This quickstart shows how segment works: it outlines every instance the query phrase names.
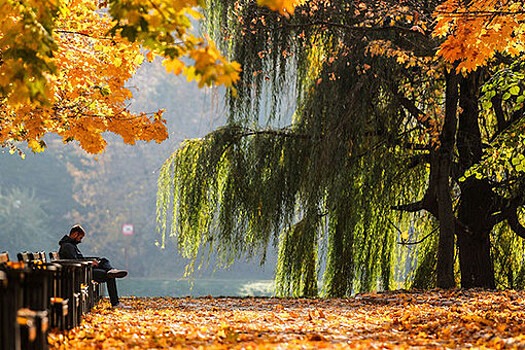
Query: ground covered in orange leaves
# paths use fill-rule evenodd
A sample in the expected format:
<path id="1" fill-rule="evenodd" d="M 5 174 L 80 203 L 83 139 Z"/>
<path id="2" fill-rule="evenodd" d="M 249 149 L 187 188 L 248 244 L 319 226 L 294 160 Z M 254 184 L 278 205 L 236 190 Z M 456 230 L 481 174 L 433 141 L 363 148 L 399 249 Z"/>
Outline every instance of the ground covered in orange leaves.
<path id="1" fill-rule="evenodd" d="M 525 348 L 525 292 L 509 291 L 496 292 L 480 291 L 444 291 L 436 290 L 428 292 L 393 292 L 373 294 L 362 294 L 346 299 L 216 298 L 127 298 L 122 301 L 133 307 L 129 310 L 111 309 L 107 301 L 103 301 L 90 313 L 85 316 L 81 326 L 66 333 L 51 332 L 49 336 L 50 349 L 190 349 L 194 348 L 217 349 L 305 349 L 332 348 L 366 349 L 489 348 Z"/>

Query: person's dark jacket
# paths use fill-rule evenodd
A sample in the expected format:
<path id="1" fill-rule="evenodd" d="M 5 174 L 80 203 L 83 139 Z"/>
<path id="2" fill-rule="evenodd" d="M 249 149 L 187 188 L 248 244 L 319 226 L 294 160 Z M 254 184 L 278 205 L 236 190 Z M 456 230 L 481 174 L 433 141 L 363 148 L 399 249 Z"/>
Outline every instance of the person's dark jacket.
<path id="1" fill-rule="evenodd" d="M 65 235 L 59 242 L 60 247 L 59 250 L 59 255 L 60 259 L 83 259 L 84 257 L 80 251 L 77 246 L 78 244 L 79 243 L 67 235 Z"/>

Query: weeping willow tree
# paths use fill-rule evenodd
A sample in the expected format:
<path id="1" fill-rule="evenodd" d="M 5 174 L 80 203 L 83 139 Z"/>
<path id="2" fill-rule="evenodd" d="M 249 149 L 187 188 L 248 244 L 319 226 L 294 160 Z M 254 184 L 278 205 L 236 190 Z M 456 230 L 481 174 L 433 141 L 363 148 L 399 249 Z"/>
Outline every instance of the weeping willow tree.
<path id="1" fill-rule="evenodd" d="M 175 237 L 183 254 L 196 263 L 212 253 L 224 266 L 243 256 L 264 256 L 274 246 L 278 251 L 276 278 L 277 294 L 300 296 L 348 296 L 355 292 L 398 287 L 399 264 L 416 261 L 408 278 L 416 287 L 454 286 L 454 273 L 464 267 L 455 263 L 455 236 L 469 231 L 458 219 L 465 204 L 459 177 L 481 160 L 481 155 L 463 162 L 457 130 L 458 121 L 469 111 L 465 101 L 479 98 L 472 77 L 463 78 L 447 72 L 447 67 L 434 55 L 438 44 L 429 34 L 432 10 L 439 1 L 414 2 L 415 6 L 390 2 L 309 1 L 289 19 L 259 7 L 252 1 L 209 0 L 209 29 L 226 52 L 243 65 L 242 79 L 228 100 L 229 116 L 227 125 L 198 140 L 188 140 L 165 162 L 159 178 L 158 221 L 165 240 L 168 235 Z M 499 229 L 494 237 L 502 242 L 500 254 L 494 254 L 497 275 L 507 273 L 501 268 L 510 261 L 514 264 L 506 278 L 515 287 L 523 273 L 512 269 L 520 262 L 519 241 L 509 234 L 508 225 Z M 401 243 L 420 243 L 409 251 Z M 455 164 L 461 164 L 461 172 L 456 171 Z"/>

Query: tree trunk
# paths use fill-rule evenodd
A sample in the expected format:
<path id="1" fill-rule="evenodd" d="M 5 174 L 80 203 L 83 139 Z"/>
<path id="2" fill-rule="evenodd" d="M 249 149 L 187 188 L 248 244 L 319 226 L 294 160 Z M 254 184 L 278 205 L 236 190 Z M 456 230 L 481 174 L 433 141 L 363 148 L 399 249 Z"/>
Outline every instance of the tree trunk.
<path id="1" fill-rule="evenodd" d="M 458 235 L 458 241 L 460 265 L 461 277 L 461 288 L 474 288 L 495 289 L 495 285 L 494 270 L 490 253 L 490 242 L 488 233 L 466 233 L 464 232 Z"/>
<path id="2" fill-rule="evenodd" d="M 432 162 L 437 166 L 437 176 L 435 180 L 437 183 L 436 192 L 436 196 L 438 204 L 438 215 L 440 224 L 438 250 L 437 263 L 437 286 L 441 288 L 451 288 L 455 287 L 454 271 L 454 250 L 455 218 L 452 205 L 450 179 L 451 172 L 452 156 L 457 126 L 458 79 L 457 75 L 454 72 L 446 74 L 446 95 L 445 118 L 443 128 L 440 139 L 440 146 L 437 152 L 437 161 Z"/>
<path id="3" fill-rule="evenodd" d="M 491 247 L 490 234 L 492 227 L 490 223 L 491 206 L 492 198 L 494 197 L 489 185 L 484 181 L 473 179 L 469 179 L 462 187 L 461 191 L 462 195 L 461 202 L 458 212 L 458 220 L 462 223 L 456 227 L 461 277 L 461 286 L 464 288 L 483 288 L 494 289 L 495 285 L 494 268 L 490 251 Z"/>
<path id="4" fill-rule="evenodd" d="M 446 289 L 455 287 L 454 270 L 454 249 L 455 219 L 450 191 L 450 182 L 449 171 L 451 162 L 448 156 L 443 154 L 439 156 L 440 170 L 439 174 L 437 200 L 438 198 L 439 218 L 440 225 L 439 232 L 439 237 L 437 263 L 437 287 Z"/>
<path id="5" fill-rule="evenodd" d="M 493 227 L 491 217 L 495 207 L 495 196 L 488 182 L 472 177 L 460 184 L 461 197 L 458 209 L 458 222 L 456 229 L 461 276 L 461 287 L 466 288 L 478 287 L 491 289 L 495 288 L 494 268 L 490 252 L 491 248 L 490 233 Z M 479 127 L 479 113 L 478 104 L 480 80 L 479 73 L 473 73 L 460 79 L 460 98 L 459 102 L 461 109 L 458 126 L 457 145 L 460 169 L 462 173 L 481 160 L 482 152 L 481 134 Z"/>

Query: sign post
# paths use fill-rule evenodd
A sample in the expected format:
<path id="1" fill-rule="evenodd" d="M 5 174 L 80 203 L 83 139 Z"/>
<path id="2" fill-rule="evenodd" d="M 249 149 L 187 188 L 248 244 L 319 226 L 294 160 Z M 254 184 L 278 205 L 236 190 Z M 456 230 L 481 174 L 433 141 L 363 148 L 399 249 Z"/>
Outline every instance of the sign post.
<path id="1" fill-rule="evenodd" d="M 122 227 L 122 234 L 125 236 L 132 236 L 134 233 L 134 228 L 132 224 L 123 224 Z"/>
<path id="2" fill-rule="evenodd" d="M 123 224 L 122 227 L 122 235 L 125 236 L 129 236 L 127 237 L 133 236 L 134 232 L 134 228 L 133 224 Z M 126 239 L 125 256 L 125 261 L 126 259 L 125 265 L 126 263 L 126 269 L 129 269 L 128 262 L 128 253 L 130 241 L 129 239 Z"/>

